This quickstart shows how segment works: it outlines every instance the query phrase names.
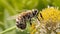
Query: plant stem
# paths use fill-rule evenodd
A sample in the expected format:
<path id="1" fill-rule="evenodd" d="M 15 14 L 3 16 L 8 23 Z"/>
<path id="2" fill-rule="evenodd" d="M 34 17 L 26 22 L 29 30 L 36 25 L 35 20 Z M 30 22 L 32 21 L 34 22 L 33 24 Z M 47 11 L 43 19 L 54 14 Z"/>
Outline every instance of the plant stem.
<path id="1" fill-rule="evenodd" d="M 1 32 L 0 33 L 1 34 L 8 32 L 12 30 L 16 29 L 16 26 L 14 26 L 12 27 L 7 29 Z"/>

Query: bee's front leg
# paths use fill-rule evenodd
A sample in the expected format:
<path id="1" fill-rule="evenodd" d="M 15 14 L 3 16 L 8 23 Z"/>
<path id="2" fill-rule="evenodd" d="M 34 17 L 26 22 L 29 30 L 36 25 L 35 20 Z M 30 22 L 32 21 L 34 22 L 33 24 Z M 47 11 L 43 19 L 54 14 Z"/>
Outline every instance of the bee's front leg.
<path id="1" fill-rule="evenodd" d="M 36 15 L 37 20 L 40 21 L 38 17 Z"/>

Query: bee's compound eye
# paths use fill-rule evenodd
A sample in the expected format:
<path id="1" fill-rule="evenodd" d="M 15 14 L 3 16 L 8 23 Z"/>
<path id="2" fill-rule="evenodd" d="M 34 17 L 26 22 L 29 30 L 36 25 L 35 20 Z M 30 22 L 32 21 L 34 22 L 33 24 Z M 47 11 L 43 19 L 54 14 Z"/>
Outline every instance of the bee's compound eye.
<path id="1" fill-rule="evenodd" d="M 17 24 L 17 27 L 21 29 L 25 29 L 26 28 L 26 24 Z"/>
<path id="2" fill-rule="evenodd" d="M 35 9 L 35 12 L 38 13 L 38 11 L 39 10 Z"/>
<path id="3" fill-rule="evenodd" d="M 35 14 L 36 13 L 39 11 L 35 10 Z"/>
<path id="4" fill-rule="evenodd" d="M 33 15 L 37 15 L 38 14 L 38 10 L 37 9 L 33 9 L 35 10 L 31 10 L 33 11 Z"/>

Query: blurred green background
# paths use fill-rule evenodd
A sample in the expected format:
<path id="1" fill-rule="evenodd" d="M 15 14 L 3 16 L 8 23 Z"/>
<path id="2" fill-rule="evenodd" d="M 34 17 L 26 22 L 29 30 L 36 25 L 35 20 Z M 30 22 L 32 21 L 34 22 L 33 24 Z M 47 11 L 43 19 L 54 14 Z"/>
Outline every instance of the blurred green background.
<path id="1" fill-rule="evenodd" d="M 15 23 L 16 23 L 15 19 L 11 20 L 7 20 L 7 17 L 13 16 L 17 14 L 18 14 L 19 10 L 28 9 L 26 10 L 31 9 L 38 9 L 39 11 L 47 7 L 47 6 L 51 6 L 58 7 L 60 8 L 60 0 L 0 0 L 0 34 L 30 34 L 26 32 L 30 32 L 29 31 L 28 25 L 26 30 L 22 32 L 15 28 Z"/>

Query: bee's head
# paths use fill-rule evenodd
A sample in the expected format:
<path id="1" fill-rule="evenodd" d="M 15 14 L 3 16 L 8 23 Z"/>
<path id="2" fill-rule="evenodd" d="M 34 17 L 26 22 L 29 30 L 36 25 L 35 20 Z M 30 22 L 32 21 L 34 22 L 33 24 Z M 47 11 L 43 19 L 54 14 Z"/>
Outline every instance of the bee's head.
<path id="1" fill-rule="evenodd" d="M 38 10 L 36 9 L 31 10 L 33 11 L 33 15 L 37 15 L 38 14 Z"/>
<path id="2" fill-rule="evenodd" d="M 16 26 L 21 29 L 25 29 L 26 27 L 26 23 L 22 23 L 16 22 Z"/>

